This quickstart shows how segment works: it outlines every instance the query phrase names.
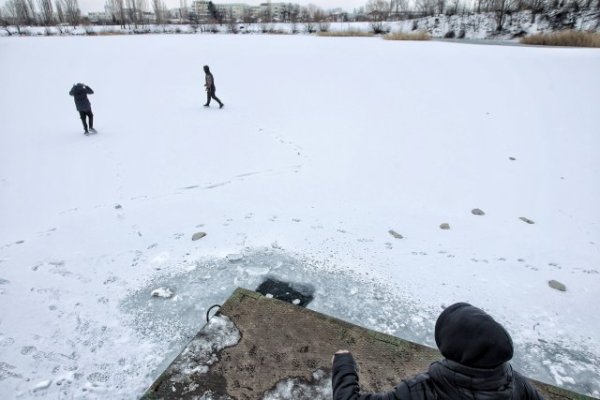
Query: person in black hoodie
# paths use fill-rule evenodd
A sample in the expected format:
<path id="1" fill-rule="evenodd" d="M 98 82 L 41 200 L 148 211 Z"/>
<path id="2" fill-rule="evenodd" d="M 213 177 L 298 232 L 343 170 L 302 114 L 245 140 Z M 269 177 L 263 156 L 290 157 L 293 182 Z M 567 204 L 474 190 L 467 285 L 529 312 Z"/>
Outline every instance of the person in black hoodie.
<path id="1" fill-rule="evenodd" d="M 78 83 L 73 85 L 72 89 L 70 90 L 69 94 L 74 97 L 76 108 L 80 115 L 81 120 L 84 128 L 84 134 L 88 135 L 90 130 L 94 134 L 96 131 L 93 127 L 93 115 L 90 102 L 87 96 L 88 94 L 92 94 L 95 92 L 89 87 L 82 83 Z M 88 125 L 86 121 L 86 116 L 89 121 L 89 132 L 88 129 Z"/>
<path id="2" fill-rule="evenodd" d="M 332 383 L 334 400 L 456 400 L 460 399 L 481 400 L 544 400 L 541 396 L 525 377 L 514 371 L 508 361 L 513 357 L 513 342 L 507 331 L 489 315 L 482 310 L 466 303 L 456 303 L 445 309 L 438 318 L 435 328 L 435 338 L 437 346 L 445 359 L 431 364 L 427 372 L 401 382 L 390 392 L 378 394 L 361 394 L 354 359 L 348 350 L 339 350 L 333 357 Z"/>
<path id="3" fill-rule="evenodd" d="M 205 105 L 204 103 L 204 107 L 210 107 L 211 98 L 216 100 L 219 104 L 219 108 L 221 108 L 225 105 L 215 96 L 216 88 L 214 82 L 214 78 L 212 74 L 209 69 L 208 64 L 203 67 L 205 74 L 205 86 L 207 94 L 207 100 Z"/>

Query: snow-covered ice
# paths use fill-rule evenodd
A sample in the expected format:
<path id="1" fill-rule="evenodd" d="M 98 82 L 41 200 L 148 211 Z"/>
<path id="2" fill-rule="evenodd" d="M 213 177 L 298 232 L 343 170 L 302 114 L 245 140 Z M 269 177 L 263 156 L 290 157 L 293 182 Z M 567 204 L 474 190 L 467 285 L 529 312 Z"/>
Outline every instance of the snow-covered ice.
<path id="1" fill-rule="evenodd" d="M 433 42 L 398 42 L 367 38 L 323 38 L 302 36 L 151 35 L 147 36 L 0 38 L 0 298 L 0 391 L 6 399 L 35 397 L 137 399 L 204 324 L 207 308 L 223 302 L 237 286 L 254 289 L 267 277 L 315 287 L 309 308 L 374 329 L 434 346 L 433 326 L 444 305 L 466 300 L 487 310 L 510 330 L 516 346 L 515 367 L 533 377 L 593 395 L 600 396 L 600 316 L 595 308 L 600 290 L 600 171 L 597 103 L 600 90 L 600 51 L 591 49 L 478 46 Z M 96 93 L 90 97 L 99 135 L 84 137 L 69 89 L 78 80 L 90 85 Z M 210 64 L 224 109 L 204 109 L 203 64 Z M 167 287 L 176 295 L 169 299 L 152 298 L 151 291 Z M 565 293 L 549 287 L 551 279 L 566 285 Z M 485 215 L 472 215 L 475 207 L 485 211 Z M 200 231 L 207 233 L 200 240 L 191 240 Z M 281 382 L 282 391 L 294 384 Z"/>

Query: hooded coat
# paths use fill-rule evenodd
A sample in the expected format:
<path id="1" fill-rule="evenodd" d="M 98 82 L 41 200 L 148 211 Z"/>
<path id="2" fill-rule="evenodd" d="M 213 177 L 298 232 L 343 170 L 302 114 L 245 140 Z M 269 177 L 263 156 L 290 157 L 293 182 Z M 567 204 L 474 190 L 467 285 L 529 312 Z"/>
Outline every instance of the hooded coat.
<path id="1" fill-rule="evenodd" d="M 74 97 L 75 104 L 78 112 L 91 112 L 91 105 L 87 96 L 89 94 L 94 94 L 93 90 L 88 86 L 81 83 L 76 83 L 72 88 L 69 93 L 69 94 Z"/>
<path id="2" fill-rule="evenodd" d="M 336 354 L 333 363 L 332 379 L 334 400 L 456 400 L 460 399 L 479 400 L 539 400 L 543 399 L 525 377 L 514 371 L 508 362 L 513 356 L 513 345 L 509 333 L 490 316 L 483 311 L 466 303 L 458 303 L 449 307 L 441 314 L 436 323 L 435 334 L 436 343 L 445 359 L 431 364 L 427 372 L 403 381 L 388 393 L 374 394 L 360 394 L 355 361 L 350 353 Z"/>

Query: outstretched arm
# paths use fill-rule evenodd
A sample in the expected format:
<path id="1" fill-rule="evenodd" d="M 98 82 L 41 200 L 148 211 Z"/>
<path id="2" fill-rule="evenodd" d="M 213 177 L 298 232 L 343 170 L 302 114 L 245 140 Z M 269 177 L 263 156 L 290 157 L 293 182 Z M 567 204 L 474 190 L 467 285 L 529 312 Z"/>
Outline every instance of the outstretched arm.
<path id="1" fill-rule="evenodd" d="M 339 352 L 334 355 L 333 361 L 332 374 L 333 400 L 401 400 L 402 398 L 400 394 L 405 387 L 403 382 L 391 391 L 387 393 L 375 394 L 360 394 L 360 388 L 358 382 L 359 381 L 355 362 L 352 356 L 349 352 Z"/>

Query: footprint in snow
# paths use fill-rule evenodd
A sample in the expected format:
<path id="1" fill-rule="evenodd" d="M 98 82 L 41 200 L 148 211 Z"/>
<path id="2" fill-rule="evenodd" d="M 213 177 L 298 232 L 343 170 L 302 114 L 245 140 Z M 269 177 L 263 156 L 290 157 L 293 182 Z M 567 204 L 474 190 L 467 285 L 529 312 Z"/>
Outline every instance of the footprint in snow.
<path id="1" fill-rule="evenodd" d="M 25 346 L 21 348 L 20 353 L 23 355 L 29 355 L 37 351 L 37 348 L 34 346 Z"/>

